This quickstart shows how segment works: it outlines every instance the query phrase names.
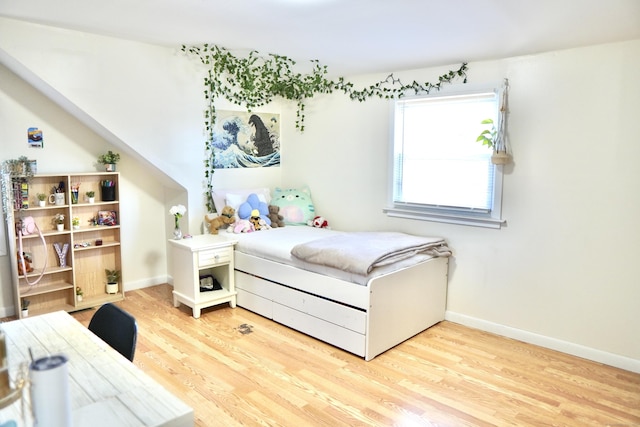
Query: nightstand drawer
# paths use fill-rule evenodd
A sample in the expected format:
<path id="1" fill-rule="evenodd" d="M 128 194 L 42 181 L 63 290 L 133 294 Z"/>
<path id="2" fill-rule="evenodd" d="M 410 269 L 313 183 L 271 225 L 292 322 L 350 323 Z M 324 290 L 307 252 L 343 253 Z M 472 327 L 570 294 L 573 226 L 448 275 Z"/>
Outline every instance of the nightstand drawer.
<path id="1" fill-rule="evenodd" d="M 213 249 L 200 251 L 198 254 L 198 267 L 210 266 L 224 263 L 228 263 L 231 261 L 232 251 L 232 247 L 227 247 L 225 248 Z"/>

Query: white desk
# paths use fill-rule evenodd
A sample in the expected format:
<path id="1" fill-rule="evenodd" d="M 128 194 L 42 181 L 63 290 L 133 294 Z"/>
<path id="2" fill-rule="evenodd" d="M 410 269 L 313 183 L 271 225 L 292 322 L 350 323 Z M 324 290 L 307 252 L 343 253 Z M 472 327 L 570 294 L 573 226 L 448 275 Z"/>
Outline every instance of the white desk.
<path id="1" fill-rule="evenodd" d="M 51 354 L 63 354 L 68 357 L 69 383 L 75 427 L 94 426 L 157 426 L 178 427 L 194 425 L 194 411 L 91 332 L 66 312 L 60 311 L 1 324 L 7 336 L 7 348 L 11 378 L 15 378 L 21 363 L 30 361 L 29 348 L 35 359 Z M 20 400 L 0 411 L 0 424 L 13 419 L 20 426 L 32 426 L 29 391 L 28 386 L 24 392 L 26 419 L 22 418 L 21 404 Z"/>

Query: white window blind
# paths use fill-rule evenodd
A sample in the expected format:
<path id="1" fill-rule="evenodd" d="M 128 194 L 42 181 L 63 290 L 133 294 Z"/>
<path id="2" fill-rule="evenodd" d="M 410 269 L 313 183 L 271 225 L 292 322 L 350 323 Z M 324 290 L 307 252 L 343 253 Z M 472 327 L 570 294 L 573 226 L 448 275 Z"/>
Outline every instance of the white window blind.
<path id="1" fill-rule="evenodd" d="M 425 211 L 450 212 L 456 215 L 484 216 L 491 218 L 496 216 L 496 200 L 500 201 L 501 183 L 501 174 L 496 176 L 496 168 L 491 162 L 492 150 L 476 141 L 477 136 L 486 127 L 479 122 L 490 117 L 497 123 L 500 99 L 497 89 L 475 93 L 433 96 L 399 100 L 395 102 L 394 133 L 393 149 L 392 210 Z"/>

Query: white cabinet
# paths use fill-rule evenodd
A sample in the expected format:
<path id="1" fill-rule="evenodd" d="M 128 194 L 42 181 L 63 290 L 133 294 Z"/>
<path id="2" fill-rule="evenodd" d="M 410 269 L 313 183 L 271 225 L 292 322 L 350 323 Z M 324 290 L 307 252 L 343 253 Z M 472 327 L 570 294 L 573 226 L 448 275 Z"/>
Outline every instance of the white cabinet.
<path id="1" fill-rule="evenodd" d="M 238 242 L 223 236 L 206 234 L 194 236 L 192 238 L 177 240 L 170 240 L 170 273 L 173 278 L 173 301 L 174 307 L 179 307 L 180 303 L 184 304 L 192 308 L 194 318 L 200 318 L 201 309 L 228 302 L 232 308 L 236 306 L 236 293 L 234 279 L 234 245 Z M 201 291 L 200 286 L 200 277 L 212 276 L 220 285 L 222 289 Z"/>

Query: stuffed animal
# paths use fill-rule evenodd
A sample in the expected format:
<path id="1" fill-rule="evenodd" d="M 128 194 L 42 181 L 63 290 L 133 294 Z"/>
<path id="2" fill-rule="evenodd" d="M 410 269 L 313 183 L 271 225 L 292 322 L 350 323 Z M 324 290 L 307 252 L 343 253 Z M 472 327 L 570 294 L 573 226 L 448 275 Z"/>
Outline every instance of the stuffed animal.
<path id="1" fill-rule="evenodd" d="M 312 220 L 308 222 L 308 225 L 313 227 L 320 228 L 329 228 L 328 223 L 328 222 L 324 217 L 320 216 L 315 216 Z"/>
<path id="2" fill-rule="evenodd" d="M 26 272 L 23 270 L 23 266 L 19 252 L 17 253 L 18 269 L 18 275 L 24 275 L 33 271 L 33 267 L 31 265 L 31 260 L 29 256 L 25 253 L 23 251 L 24 265 L 24 269 L 26 269 Z"/>
<path id="3" fill-rule="evenodd" d="M 259 216 L 268 224 L 266 225 L 271 225 L 271 222 L 267 215 L 268 215 L 268 205 L 264 202 L 260 200 L 258 196 L 254 192 L 247 197 L 247 201 L 241 204 L 238 208 L 238 218 L 248 220 L 252 215 L 253 210 L 259 210 Z"/>
<path id="4" fill-rule="evenodd" d="M 271 222 L 271 226 L 272 228 L 283 227 L 285 226 L 284 220 L 284 216 L 283 216 L 279 214 L 280 206 L 270 205 L 268 207 L 269 214 L 267 215 Z"/>
<path id="5" fill-rule="evenodd" d="M 235 223 L 234 227 L 229 227 L 226 231 L 231 232 L 238 234 L 243 233 L 249 233 L 255 231 L 254 226 L 249 220 L 244 219 L 240 219 L 235 222 Z"/>
<path id="6" fill-rule="evenodd" d="M 218 229 L 227 227 L 235 223 L 235 209 L 230 206 L 224 206 L 220 215 L 210 220 L 207 214 L 204 218 L 208 229 L 211 234 L 218 234 Z"/>
<path id="7" fill-rule="evenodd" d="M 253 226 L 255 231 L 259 231 L 261 228 L 261 218 L 260 213 L 258 209 L 254 209 L 251 211 L 251 215 L 249 219 Z"/>

